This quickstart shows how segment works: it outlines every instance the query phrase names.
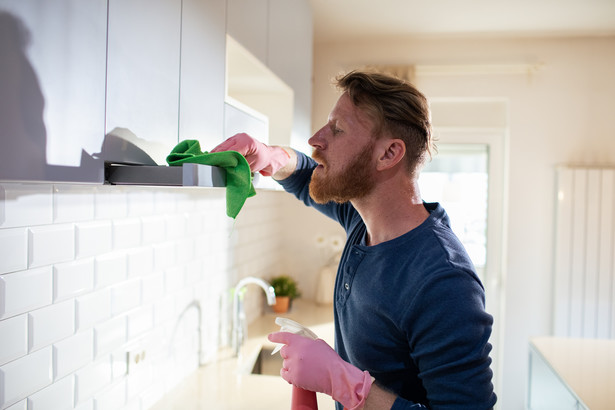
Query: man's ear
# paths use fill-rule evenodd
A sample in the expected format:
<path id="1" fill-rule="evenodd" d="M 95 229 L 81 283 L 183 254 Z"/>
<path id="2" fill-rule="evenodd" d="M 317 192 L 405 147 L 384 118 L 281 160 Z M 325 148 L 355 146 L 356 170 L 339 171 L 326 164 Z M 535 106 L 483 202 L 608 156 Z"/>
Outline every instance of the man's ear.
<path id="1" fill-rule="evenodd" d="M 390 139 L 384 138 L 377 142 L 378 149 L 377 170 L 384 170 L 389 169 L 397 165 L 402 160 L 405 155 L 406 151 L 405 143 L 399 139 Z"/>

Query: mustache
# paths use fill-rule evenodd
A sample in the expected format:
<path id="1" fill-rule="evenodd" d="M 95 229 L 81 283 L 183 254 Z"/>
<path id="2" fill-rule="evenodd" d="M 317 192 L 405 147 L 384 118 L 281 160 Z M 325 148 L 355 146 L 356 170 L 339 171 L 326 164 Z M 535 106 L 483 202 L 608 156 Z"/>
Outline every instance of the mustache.
<path id="1" fill-rule="evenodd" d="M 311 157 L 316 161 L 321 164 L 326 165 L 326 162 L 321 153 L 321 152 L 315 149 L 313 149 Z"/>

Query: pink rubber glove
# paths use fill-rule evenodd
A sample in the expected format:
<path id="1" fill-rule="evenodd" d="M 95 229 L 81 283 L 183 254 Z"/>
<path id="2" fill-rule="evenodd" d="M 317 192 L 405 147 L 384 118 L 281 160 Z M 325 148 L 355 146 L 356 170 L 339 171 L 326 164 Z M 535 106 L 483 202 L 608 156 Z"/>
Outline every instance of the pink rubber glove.
<path id="1" fill-rule="evenodd" d="M 277 332 L 269 335 L 269 341 L 286 344 L 279 352 L 284 359 L 280 374 L 288 382 L 304 389 L 327 394 L 350 410 L 362 408 L 372 386 L 372 378 L 367 371 L 362 371 L 344 360 L 325 342 L 321 339 L 314 340 L 303 336 L 287 332 Z"/>
<path id="2" fill-rule="evenodd" d="M 288 153 L 280 147 L 274 146 L 268 146 L 264 144 L 244 133 L 240 133 L 234 135 L 211 150 L 211 152 L 231 151 L 229 150 L 237 151 L 245 157 L 249 164 L 252 172 L 258 172 L 265 176 L 272 176 L 281 168 L 288 163 L 290 157 Z"/>

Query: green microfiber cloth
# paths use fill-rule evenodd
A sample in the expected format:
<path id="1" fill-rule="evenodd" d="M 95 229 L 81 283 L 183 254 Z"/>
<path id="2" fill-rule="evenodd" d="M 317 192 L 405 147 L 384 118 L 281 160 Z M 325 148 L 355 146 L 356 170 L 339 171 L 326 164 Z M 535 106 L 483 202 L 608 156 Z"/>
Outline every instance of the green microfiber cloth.
<path id="1" fill-rule="evenodd" d="M 200 145 L 197 140 L 185 140 L 177 144 L 166 158 L 167 162 L 170 166 L 176 166 L 186 163 L 194 163 L 221 167 L 226 170 L 226 211 L 228 216 L 232 218 L 236 218 L 247 198 L 254 196 L 256 193 L 252 181 L 252 176 L 249 164 L 243 155 L 236 151 L 229 151 L 210 153 L 201 151 Z"/>

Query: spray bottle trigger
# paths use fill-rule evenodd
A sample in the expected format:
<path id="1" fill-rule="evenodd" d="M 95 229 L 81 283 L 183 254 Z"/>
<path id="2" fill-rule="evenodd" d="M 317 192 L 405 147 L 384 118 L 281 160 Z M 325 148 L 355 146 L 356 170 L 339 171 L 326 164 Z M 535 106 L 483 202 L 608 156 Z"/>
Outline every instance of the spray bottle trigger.
<path id="1" fill-rule="evenodd" d="M 301 335 L 310 338 L 314 340 L 318 339 L 318 336 L 308 328 L 304 326 L 299 323 L 287 318 L 277 317 L 276 316 L 275 323 L 282 327 L 281 328 L 280 331 L 284 332 L 288 332 Z M 278 352 L 282 348 L 283 344 L 277 344 L 271 353 L 272 355 Z"/>

